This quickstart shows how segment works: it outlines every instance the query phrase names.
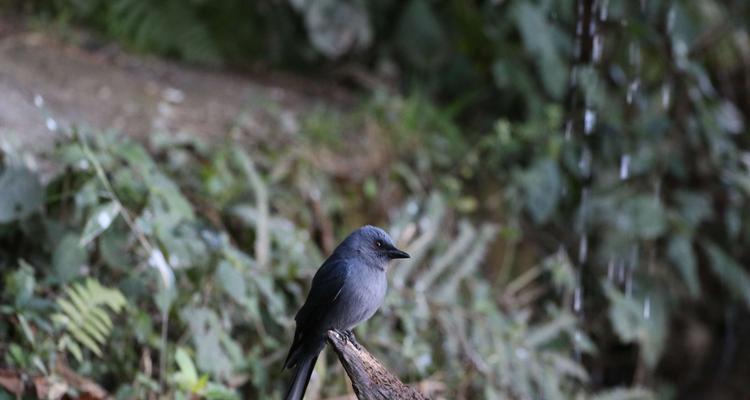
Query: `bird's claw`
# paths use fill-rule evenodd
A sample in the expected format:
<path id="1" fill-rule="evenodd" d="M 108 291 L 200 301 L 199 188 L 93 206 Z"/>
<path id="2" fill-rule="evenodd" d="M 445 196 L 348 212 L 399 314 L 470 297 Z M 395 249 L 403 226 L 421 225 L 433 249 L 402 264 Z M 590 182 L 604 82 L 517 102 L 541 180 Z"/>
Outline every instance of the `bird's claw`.
<path id="1" fill-rule="evenodd" d="M 342 336 L 357 349 L 362 349 L 357 341 L 355 336 L 352 330 L 343 330 L 337 332 Z"/>

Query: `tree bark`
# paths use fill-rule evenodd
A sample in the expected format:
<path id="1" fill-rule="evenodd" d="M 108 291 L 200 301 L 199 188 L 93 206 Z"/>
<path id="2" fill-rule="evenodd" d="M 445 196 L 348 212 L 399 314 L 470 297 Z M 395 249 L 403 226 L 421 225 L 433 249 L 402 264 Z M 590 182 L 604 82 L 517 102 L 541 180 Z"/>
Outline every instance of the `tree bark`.
<path id="1" fill-rule="evenodd" d="M 349 339 L 346 335 L 336 331 L 328 331 L 328 341 L 332 346 L 351 381 L 355 394 L 359 400 L 428 400 L 425 396 L 415 389 L 404 384 L 384 367 L 380 362 L 355 341 Z"/>

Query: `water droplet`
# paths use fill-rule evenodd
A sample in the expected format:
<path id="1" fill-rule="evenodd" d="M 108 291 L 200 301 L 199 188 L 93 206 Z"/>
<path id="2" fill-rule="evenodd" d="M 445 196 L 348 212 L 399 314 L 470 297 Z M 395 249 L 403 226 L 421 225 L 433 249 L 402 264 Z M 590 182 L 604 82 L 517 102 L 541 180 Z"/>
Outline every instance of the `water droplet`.
<path id="1" fill-rule="evenodd" d="M 565 125 L 565 133 L 564 137 L 566 140 L 570 140 L 572 138 L 573 122 L 572 120 L 568 120 Z"/>
<path id="2" fill-rule="evenodd" d="M 593 130 L 596 123 L 596 115 L 595 111 L 592 110 L 587 108 L 584 113 L 584 133 L 588 135 L 592 133 Z"/>
<path id="3" fill-rule="evenodd" d="M 614 260 L 610 260 L 608 264 L 607 271 L 607 279 L 609 283 L 613 282 L 615 275 L 615 264 Z"/>
<path id="4" fill-rule="evenodd" d="M 629 175 L 630 163 L 631 157 L 629 154 L 625 154 L 621 156 L 620 169 L 620 180 L 624 180 L 628 179 Z"/>
<path id="5" fill-rule="evenodd" d="M 38 108 L 42 108 L 44 105 L 44 99 L 40 94 L 36 94 L 34 97 L 34 105 Z"/>
<path id="6" fill-rule="evenodd" d="M 649 320 L 651 315 L 651 304 L 650 297 L 646 297 L 643 308 L 643 315 L 644 319 Z"/>
<path id="7" fill-rule="evenodd" d="M 57 131 L 58 127 L 58 125 L 56 121 L 53 118 L 49 117 L 47 117 L 45 123 L 46 121 L 46 126 L 49 131 Z"/>

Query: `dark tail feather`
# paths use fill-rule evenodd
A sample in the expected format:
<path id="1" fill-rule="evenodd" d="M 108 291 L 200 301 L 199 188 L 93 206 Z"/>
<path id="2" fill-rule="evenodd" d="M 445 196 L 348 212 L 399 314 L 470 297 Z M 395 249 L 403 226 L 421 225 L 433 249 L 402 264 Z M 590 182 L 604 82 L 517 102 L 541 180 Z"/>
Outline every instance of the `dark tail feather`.
<path id="1" fill-rule="evenodd" d="M 286 400 L 302 400 L 307 387 L 315 364 L 318 356 L 317 355 L 311 358 L 298 361 L 297 364 L 294 377 L 285 397 Z"/>

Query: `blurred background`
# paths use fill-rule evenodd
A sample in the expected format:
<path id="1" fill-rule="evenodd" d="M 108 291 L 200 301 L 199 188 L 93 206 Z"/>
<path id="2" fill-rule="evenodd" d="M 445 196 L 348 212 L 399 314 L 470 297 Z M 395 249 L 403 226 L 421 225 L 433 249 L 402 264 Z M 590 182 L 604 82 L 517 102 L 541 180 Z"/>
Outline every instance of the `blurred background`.
<path id="1" fill-rule="evenodd" d="M 384 227 L 413 258 L 391 268 L 388 298 L 378 314 L 357 330 L 359 340 L 403 380 L 437 399 L 750 399 L 750 140 L 747 123 L 750 112 L 750 2 L 743 0 L 420 0 L 367 2 L 362 0 L 4 0 L 0 10 L 0 399 L 251 399 L 280 398 L 290 375 L 280 371 L 294 329 L 293 318 L 322 259 L 351 231 L 366 222 Z M 344 372 L 331 353 L 319 361 L 306 399 L 354 398 Z"/>

